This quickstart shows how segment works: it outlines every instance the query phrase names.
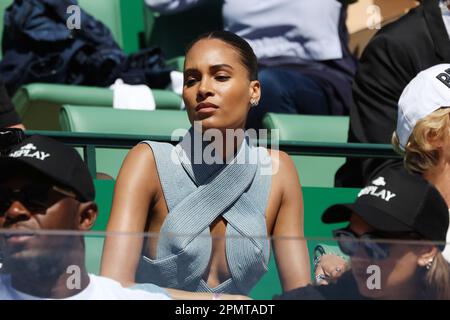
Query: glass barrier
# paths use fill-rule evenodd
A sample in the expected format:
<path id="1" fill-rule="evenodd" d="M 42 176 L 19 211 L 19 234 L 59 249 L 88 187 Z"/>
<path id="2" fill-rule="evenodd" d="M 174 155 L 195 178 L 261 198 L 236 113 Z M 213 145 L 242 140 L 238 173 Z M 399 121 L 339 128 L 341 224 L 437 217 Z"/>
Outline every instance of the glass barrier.
<path id="1" fill-rule="evenodd" d="M 230 234 L 226 237 L 212 237 L 208 235 L 130 234 L 121 233 L 50 231 L 33 231 L 28 229 L 0 230 L 0 300 L 49 299 L 78 299 L 82 300 L 109 299 L 117 300 L 194 299 L 202 300 L 263 299 L 347 299 L 351 300 L 368 299 L 448 299 L 450 290 L 449 265 L 443 255 L 444 243 L 435 243 L 422 240 L 412 234 L 401 234 L 401 240 L 388 240 L 370 232 L 360 236 L 345 228 L 334 232 L 334 238 L 284 238 L 246 237 Z M 279 264 L 278 269 L 275 261 L 275 252 Z M 446 250 L 444 256 L 450 258 Z"/>

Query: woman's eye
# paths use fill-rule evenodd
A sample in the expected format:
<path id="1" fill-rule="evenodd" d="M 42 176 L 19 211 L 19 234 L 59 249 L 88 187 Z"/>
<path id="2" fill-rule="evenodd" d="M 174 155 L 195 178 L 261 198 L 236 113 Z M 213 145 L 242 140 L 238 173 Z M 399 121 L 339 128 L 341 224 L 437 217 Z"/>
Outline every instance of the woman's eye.
<path id="1" fill-rule="evenodd" d="M 223 75 L 218 75 L 214 78 L 218 81 L 226 81 L 231 78 L 229 77 L 231 76 Z"/>
<path id="2" fill-rule="evenodd" d="M 185 80 L 185 85 L 187 86 L 191 86 L 195 84 L 196 80 L 197 79 L 191 78 L 189 78 Z"/>

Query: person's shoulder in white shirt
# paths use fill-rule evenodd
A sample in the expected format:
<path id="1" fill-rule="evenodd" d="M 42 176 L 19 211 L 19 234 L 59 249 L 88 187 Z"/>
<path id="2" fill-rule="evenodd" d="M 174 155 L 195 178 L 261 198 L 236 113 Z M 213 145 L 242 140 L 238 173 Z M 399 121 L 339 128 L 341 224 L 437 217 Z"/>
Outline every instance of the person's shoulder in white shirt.
<path id="1" fill-rule="evenodd" d="M 170 297 L 161 293 L 152 293 L 136 289 L 130 289 L 122 287 L 120 283 L 114 280 L 104 277 L 89 274 L 90 281 L 88 286 L 82 291 L 75 295 L 61 300 L 170 300 Z M 6 275 L 0 275 L 0 300 L 49 300 L 33 296 L 15 290 L 11 285 L 10 276 Z"/>

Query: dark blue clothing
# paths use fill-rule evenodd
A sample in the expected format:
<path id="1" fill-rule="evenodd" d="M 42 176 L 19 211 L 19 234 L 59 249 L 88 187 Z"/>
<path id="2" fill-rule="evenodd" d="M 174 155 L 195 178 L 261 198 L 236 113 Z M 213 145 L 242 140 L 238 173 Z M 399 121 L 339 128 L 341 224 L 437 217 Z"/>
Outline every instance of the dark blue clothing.
<path id="1" fill-rule="evenodd" d="M 80 8 L 80 29 L 69 29 L 66 23 L 71 14 L 67 12 L 67 8 L 72 5 L 77 5 L 77 0 L 25 0 L 15 2 L 6 10 L 4 18 L 4 35 L 2 43 L 3 59 L 0 63 L 0 75 L 6 85 L 8 92 L 11 96 L 22 85 L 33 82 L 56 83 L 105 87 L 111 85 L 118 78 L 122 78 L 127 84 L 146 84 L 153 88 L 165 88 L 170 82 L 170 69 L 166 67 L 160 48 L 145 49 L 128 57 L 114 40 L 109 29 L 96 19 Z"/>
<path id="2" fill-rule="evenodd" d="M 251 108 L 248 115 L 247 124 L 247 128 L 262 129 L 262 119 L 267 112 L 297 114 L 321 114 L 326 115 L 331 113 L 326 92 L 317 81 L 308 76 L 293 70 L 274 67 L 265 69 L 259 72 L 258 76 L 262 88 L 260 101 L 258 106 Z"/>

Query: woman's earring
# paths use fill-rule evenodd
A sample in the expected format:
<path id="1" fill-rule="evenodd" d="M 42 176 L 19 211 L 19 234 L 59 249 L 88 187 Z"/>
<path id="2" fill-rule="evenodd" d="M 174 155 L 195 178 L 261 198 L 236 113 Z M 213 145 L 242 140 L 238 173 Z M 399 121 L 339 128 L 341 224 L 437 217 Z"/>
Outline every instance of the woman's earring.
<path id="1" fill-rule="evenodd" d="M 251 107 L 255 107 L 259 104 L 258 103 L 255 99 L 251 99 L 250 103 L 251 105 Z"/>
<path id="2" fill-rule="evenodd" d="M 435 258 L 430 258 L 427 262 L 425 266 L 425 267 L 428 271 L 431 267 L 433 263 L 434 259 Z"/>

